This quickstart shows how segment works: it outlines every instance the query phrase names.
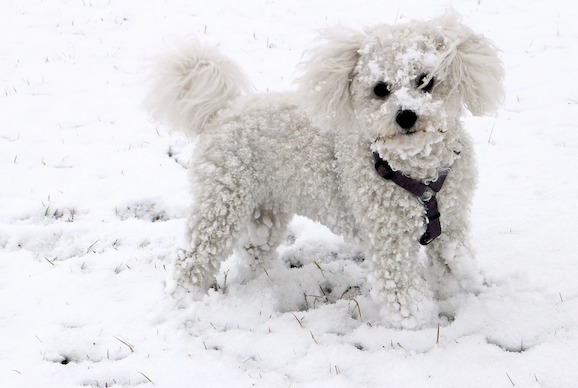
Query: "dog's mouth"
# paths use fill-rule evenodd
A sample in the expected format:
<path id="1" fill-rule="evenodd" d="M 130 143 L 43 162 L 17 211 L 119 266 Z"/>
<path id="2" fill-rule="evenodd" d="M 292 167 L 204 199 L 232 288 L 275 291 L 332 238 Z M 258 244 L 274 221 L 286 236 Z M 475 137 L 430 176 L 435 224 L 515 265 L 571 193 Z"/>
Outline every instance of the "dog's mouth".
<path id="1" fill-rule="evenodd" d="M 397 133 L 380 136 L 374 141 L 374 146 L 381 147 L 392 150 L 404 150 L 411 154 L 420 152 L 429 146 L 443 140 L 445 131 L 445 129 L 432 127 L 426 128 L 415 127 L 408 130 L 398 131 Z"/>
<path id="2" fill-rule="evenodd" d="M 418 120 L 412 127 L 406 128 L 399 126 L 400 132 L 395 136 L 407 136 L 419 134 L 440 133 L 446 133 L 446 126 L 444 121 L 435 119 L 428 118 L 426 119 Z"/>
<path id="3" fill-rule="evenodd" d="M 391 140 L 417 137 L 421 135 L 425 135 L 438 133 L 442 133 L 446 132 L 444 128 L 440 127 L 436 127 L 430 124 L 426 126 L 415 126 L 411 128 L 407 129 L 400 129 L 394 133 L 386 135 L 381 136 L 377 139 L 385 141 Z"/>

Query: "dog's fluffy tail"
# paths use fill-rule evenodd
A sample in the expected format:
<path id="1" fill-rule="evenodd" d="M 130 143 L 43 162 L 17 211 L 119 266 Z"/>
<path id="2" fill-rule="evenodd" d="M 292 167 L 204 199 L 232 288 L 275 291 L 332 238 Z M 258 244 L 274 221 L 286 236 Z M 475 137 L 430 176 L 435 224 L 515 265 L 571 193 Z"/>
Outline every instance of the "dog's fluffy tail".
<path id="1" fill-rule="evenodd" d="M 172 52 L 160 60 L 153 75 L 153 85 L 145 101 L 145 105 L 156 120 L 166 122 L 174 128 L 182 130 L 191 136 L 200 134 L 210 122 L 217 112 L 227 106 L 228 102 L 247 92 L 249 88 L 249 84 L 240 69 L 229 59 L 213 48 L 205 47 L 197 43 L 193 43 Z"/>

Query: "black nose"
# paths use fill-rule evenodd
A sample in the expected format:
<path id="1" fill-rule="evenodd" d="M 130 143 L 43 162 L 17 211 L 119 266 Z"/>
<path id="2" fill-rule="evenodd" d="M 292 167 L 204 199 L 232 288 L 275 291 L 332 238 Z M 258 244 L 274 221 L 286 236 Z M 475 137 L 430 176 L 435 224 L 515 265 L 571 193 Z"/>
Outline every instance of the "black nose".
<path id="1" fill-rule="evenodd" d="M 412 128 L 417 120 L 418 117 L 415 112 L 414 112 L 410 110 L 399 110 L 396 116 L 396 121 L 400 127 L 407 131 L 408 130 Z"/>

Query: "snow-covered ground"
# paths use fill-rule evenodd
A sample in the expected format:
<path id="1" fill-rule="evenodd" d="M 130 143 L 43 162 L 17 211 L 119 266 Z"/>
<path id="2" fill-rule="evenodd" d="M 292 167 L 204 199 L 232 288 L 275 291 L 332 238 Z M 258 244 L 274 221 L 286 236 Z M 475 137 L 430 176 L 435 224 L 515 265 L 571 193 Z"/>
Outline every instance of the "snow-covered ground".
<path id="1" fill-rule="evenodd" d="M 578 191 L 578 6 L 572 1 L 455 0 L 450 2 L 370 0 L 252 0 L 248 1 L 124 0 L 2 0 L 0 10 L 0 387 L 123 387 L 127 386 L 190 387 L 578 387 L 578 210 L 574 196 Z M 476 142 L 481 181 L 474 205 L 474 241 L 480 265 L 491 285 L 482 295 L 451 301 L 456 320 L 418 331 L 394 331 L 375 324 L 364 278 L 367 271 L 354 249 L 322 227 L 302 218 L 295 218 L 285 245 L 279 249 L 284 264 L 247 282 L 231 258 L 223 267 L 220 279 L 227 290 L 180 309 L 164 291 L 166 268 L 182 238 L 188 204 L 187 162 L 193 149 L 185 138 L 151 122 L 140 104 L 146 92 L 146 74 L 151 58 L 192 35 L 219 48 L 240 63 L 259 91 L 291 89 L 297 63 L 319 28 L 340 24 L 355 28 L 439 15 L 449 5 L 462 14 L 465 22 L 494 40 L 502 50 L 507 72 L 507 100 L 496 118 L 464 118 Z"/>

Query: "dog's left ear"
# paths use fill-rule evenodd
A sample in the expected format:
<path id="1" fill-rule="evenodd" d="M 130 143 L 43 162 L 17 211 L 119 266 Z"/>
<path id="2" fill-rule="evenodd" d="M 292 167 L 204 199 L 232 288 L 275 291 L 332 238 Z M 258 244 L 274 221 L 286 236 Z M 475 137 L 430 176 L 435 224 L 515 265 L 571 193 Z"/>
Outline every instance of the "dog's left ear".
<path id="1" fill-rule="evenodd" d="M 334 128 L 340 126 L 347 126 L 353 118 L 353 112 L 349 87 L 354 69 L 359 59 L 359 50 L 365 36 L 359 32 L 343 28 L 327 29 L 321 33 L 320 39 L 322 43 L 317 47 L 306 52 L 306 60 L 300 64 L 304 73 L 296 80 L 300 87 L 301 96 L 305 101 L 304 106 L 314 123 L 323 127 L 327 125 Z"/>
<path id="2" fill-rule="evenodd" d="M 454 25 L 449 27 L 449 40 L 453 42 L 448 59 L 451 63 L 448 68 L 450 78 L 461 97 L 463 104 L 473 115 L 480 116 L 494 112 L 502 102 L 504 98 L 503 83 L 504 69 L 496 48 L 489 40 L 482 35 L 474 33 L 471 29 L 461 24 L 457 19 L 452 20 Z"/>

